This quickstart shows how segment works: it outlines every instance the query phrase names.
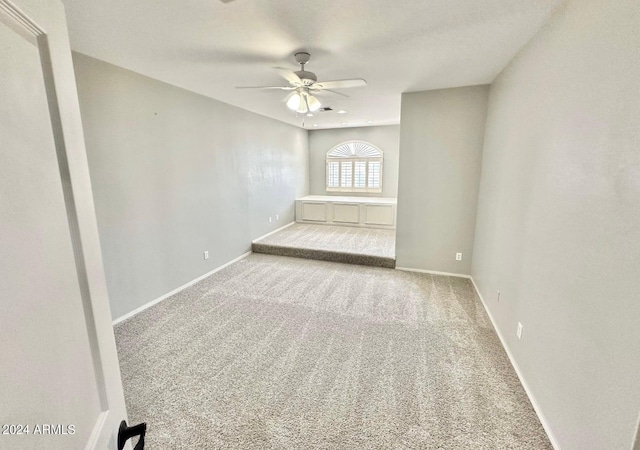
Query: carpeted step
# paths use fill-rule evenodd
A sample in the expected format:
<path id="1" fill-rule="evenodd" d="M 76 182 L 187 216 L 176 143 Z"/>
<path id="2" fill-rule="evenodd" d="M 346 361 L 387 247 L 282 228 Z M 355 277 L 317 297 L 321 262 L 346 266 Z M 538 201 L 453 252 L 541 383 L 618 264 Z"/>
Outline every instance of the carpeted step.
<path id="1" fill-rule="evenodd" d="M 361 265 L 388 268 L 395 268 L 395 258 L 363 254 L 342 252 L 307 248 L 292 247 L 255 242 L 251 244 L 253 253 L 259 253 L 300 258 Z"/>

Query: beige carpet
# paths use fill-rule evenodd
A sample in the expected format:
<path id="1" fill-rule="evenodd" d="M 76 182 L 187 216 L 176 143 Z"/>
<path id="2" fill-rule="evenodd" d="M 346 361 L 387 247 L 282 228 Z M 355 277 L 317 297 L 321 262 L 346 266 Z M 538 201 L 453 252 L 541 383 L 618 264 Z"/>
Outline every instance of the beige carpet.
<path id="1" fill-rule="evenodd" d="M 115 327 L 130 423 L 148 422 L 148 449 L 547 449 L 552 448 L 468 280 L 361 266 L 254 254 Z"/>

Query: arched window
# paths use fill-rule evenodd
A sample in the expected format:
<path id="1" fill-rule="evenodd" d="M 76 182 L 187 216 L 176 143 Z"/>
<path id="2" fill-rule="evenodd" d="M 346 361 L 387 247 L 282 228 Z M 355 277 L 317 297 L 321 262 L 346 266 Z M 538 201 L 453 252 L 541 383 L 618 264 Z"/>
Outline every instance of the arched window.
<path id="1" fill-rule="evenodd" d="M 382 178 L 383 152 L 375 146 L 363 141 L 349 141 L 340 144 L 333 148 L 327 153 L 326 164 L 326 191 L 331 192 L 371 192 L 378 193 L 382 192 Z"/>

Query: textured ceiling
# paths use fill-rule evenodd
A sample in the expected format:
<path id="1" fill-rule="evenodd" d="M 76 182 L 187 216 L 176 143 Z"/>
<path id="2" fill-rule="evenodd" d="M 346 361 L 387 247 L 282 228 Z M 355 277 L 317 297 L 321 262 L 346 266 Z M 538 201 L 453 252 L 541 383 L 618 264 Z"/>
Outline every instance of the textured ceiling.
<path id="1" fill-rule="evenodd" d="M 400 123 L 400 93 L 489 83 L 539 29 L 562 0 L 237 0 L 225 4 L 218 0 L 62 0 L 66 7 L 72 48 L 82 53 L 225 102 L 298 126 L 325 128 L 390 124 Z M 299 50 L 310 51 L 312 58 L 306 68 L 318 75 L 319 80 L 363 78 L 369 83 L 366 87 L 342 90 L 349 98 L 327 93 L 320 98 L 324 106 L 331 106 L 335 112 L 318 113 L 313 117 L 303 117 L 287 109 L 283 100 L 287 92 L 235 90 L 235 86 L 287 84 L 273 67 L 284 67 L 299 70 L 292 55 Z M 347 114 L 336 114 L 342 108 Z"/>

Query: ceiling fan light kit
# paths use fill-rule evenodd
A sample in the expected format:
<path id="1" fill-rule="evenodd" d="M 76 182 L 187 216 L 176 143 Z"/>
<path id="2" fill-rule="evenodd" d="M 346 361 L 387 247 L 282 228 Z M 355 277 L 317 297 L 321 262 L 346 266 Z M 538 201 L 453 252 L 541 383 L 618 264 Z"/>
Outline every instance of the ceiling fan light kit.
<path id="1" fill-rule="evenodd" d="M 303 114 L 315 112 L 321 108 L 321 103 L 313 94 L 319 93 L 323 90 L 345 96 L 347 95 L 331 90 L 336 89 L 366 86 L 366 80 L 360 79 L 336 80 L 332 81 L 318 82 L 316 74 L 305 70 L 305 66 L 310 59 L 310 54 L 306 52 L 299 52 L 294 55 L 297 63 L 301 65 L 301 70 L 294 72 L 284 69 L 279 69 L 282 76 L 289 82 L 290 86 L 270 86 L 248 87 L 237 87 L 240 89 L 270 89 L 293 90 L 286 100 L 286 104 L 289 109 L 298 113 Z"/>
<path id="2" fill-rule="evenodd" d="M 310 112 L 315 112 L 322 106 L 319 100 L 308 92 L 308 89 L 302 88 L 297 88 L 296 92 L 292 93 L 287 101 L 287 107 L 292 110 L 302 114 Z"/>

